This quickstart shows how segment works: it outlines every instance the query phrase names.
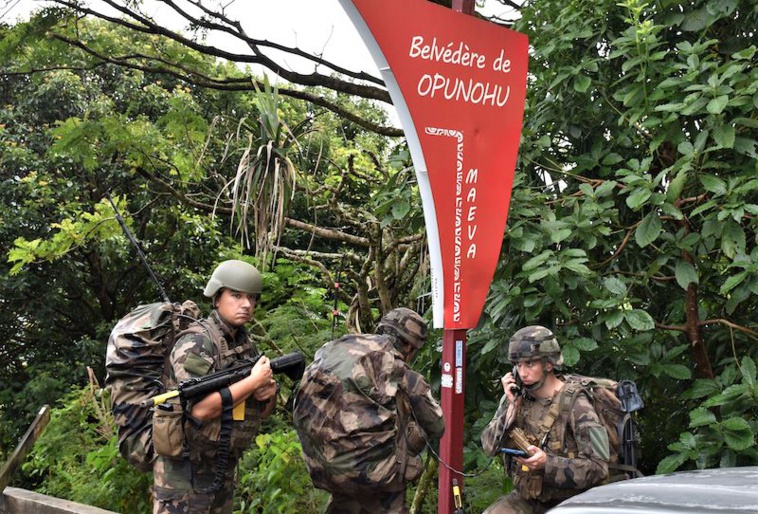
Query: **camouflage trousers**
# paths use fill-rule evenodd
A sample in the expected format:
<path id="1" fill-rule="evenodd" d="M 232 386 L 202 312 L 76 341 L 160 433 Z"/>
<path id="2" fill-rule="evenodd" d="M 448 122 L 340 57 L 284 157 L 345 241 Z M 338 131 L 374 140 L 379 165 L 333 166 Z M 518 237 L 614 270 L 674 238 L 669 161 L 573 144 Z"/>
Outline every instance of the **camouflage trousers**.
<path id="1" fill-rule="evenodd" d="M 553 507 L 557 505 L 560 501 L 543 502 L 538 500 L 523 498 L 517 491 L 513 491 L 509 494 L 501 497 L 486 509 L 483 514 L 543 514 Z"/>
<path id="2" fill-rule="evenodd" d="M 233 513 L 234 477 L 233 468 L 227 471 L 222 487 L 218 491 L 206 494 L 195 492 L 207 487 L 212 483 L 215 471 L 215 463 L 191 465 L 189 461 L 162 457 L 158 457 L 153 466 L 154 483 L 153 492 L 154 497 L 153 514 L 229 514 Z"/>
<path id="3" fill-rule="evenodd" d="M 326 509 L 326 514 L 376 514 L 380 513 L 395 514 L 406 514 L 409 512 L 405 504 L 405 490 L 380 493 L 374 496 L 363 495 L 358 498 L 351 496 L 332 494 Z"/>

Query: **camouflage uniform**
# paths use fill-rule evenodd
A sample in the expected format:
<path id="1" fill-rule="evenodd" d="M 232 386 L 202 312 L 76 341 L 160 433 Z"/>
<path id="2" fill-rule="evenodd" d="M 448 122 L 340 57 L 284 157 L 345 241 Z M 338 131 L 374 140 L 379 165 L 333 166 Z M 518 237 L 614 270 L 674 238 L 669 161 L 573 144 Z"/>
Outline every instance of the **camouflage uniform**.
<path id="1" fill-rule="evenodd" d="M 408 367 L 401 354 L 393 345 L 393 339 L 385 335 L 348 335 L 324 345 L 316 354 L 313 362 L 306 371 L 295 399 L 294 422 L 303 447 L 303 452 L 315 486 L 333 492 L 326 512 L 331 513 L 348 513 L 407 512 L 405 505 L 406 480 L 418 478 L 422 466 L 420 454 L 425 445 L 425 439 L 438 440 L 444 432 L 444 421 L 441 408 L 432 395 L 429 385 L 422 376 Z M 404 460 L 397 447 L 408 443 L 406 474 L 400 474 L 398 463 Z M 360 492 L 353 490 L 362 480 L 370 485 Z M 321 462 L 327 462 L 333 474 L 326 476 Z M 376 488 L 375 483 L 385 477 L 390 477 L 381 489 Z M 335 484 L 344 483 L 344 487 L 335 488 Z M 396 432 L 406 432 L 404 437 Z"/>
<path id="2" fill-rule="evenodd" d="M 484 512 L 494 514 L 509 513 L 524 514 L 543 513 L 567 498 L 603 482 L 608 474 L 609 447 L 607 434 L 588 398 L 583 394 L 579 394 L 570 413 L 564 413 L 562 408 L 542 447 L 538 440 L 544 420 L 552 403 L 560 401 L 560 395 L 566 390 L 566 386 L 551 398 L 536 398 L 526 392 L 516 400 L 516 415 L 508 432 L 513 428 L 521 428 L 526 434 L 531 443 L 542 448 L 548 456 L 544 469 L 532 472 L 525 470 L 514 461 L 507 459 L 506 471 L 514 478 L 514 490 L 509 495 L 502 497 Z M 507 397 L 503 395 L 497 412 L 481 435 L 481 442 L 486 453 L 493 456 L 503 447 L 515 447 L 507 433 L 505 425 L 506 413 L 509 407 Z"/>
<path id="3" fill-rule="evenodd" d="M 154 514 L 231 513 L 234 489 L 234 471 L 238 460 L 251 443 L 259 428 L 264 405 L 251 397 L 245 402 L 244 419 L 234 421 L 231 437 L 229 462 L 221 488 L 213 493 L 201 494 L 202 489 L 209 487 L 213 481 L 218 460 L 219 438 L 221 427 L 221 418 L 201 422 L 188 416 L 184 425 L 184 433 L 189 451 L 189 459 L 159 456 L 154 465 Z M 192 326 L 179 337 L 170 356 L 170 366 L 167 388 L 175 388 L 180 381 L 205 375 L 228 368 L 240 359 L 258 356 L 258 351 L 243 327 L 236 328 L 236 332 L 213 311 L 207 319 Z M 172 407 L 181 409 L 177 402 Z"/>

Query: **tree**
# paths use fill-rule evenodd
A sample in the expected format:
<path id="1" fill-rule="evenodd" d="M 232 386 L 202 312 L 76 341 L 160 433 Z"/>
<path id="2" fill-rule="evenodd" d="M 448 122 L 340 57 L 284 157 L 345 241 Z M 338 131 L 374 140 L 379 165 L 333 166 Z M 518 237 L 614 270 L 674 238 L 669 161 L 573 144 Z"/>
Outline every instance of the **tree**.
<path id="1" fill-rule="evenodd" d="M 508 366 L 502 343 L 523 324 L 543 323 L 559 333 L 567 363 L 586 373 L 636 379 L 644 394 L 644 471 L 756 462 L 755 341 L 758 330 L 754 317 L 758 287 L 756 144 L 756 8 L 747 0 L 640 1 L 610 2 L 535 0 L 524 6 L 515 29 L 528 34 L 533 49 L 523 138 L 502 257 L 480 327 L 469 334 L 467 465 L 481 461 L 477 433 L 494 409 L 491 384 Z M 46 271 L 40 246 L 53 239 L 68 212 L 92 213 L 104 190 L 79 203 L 60 200 L 79 191 L 65 181 L 81 175 L 97 186 L 114 179 L 128 195 L 128 212 L 139 215 L 138 235 L 153 245 L 177 246 L 188 259 L 172 261 L 163 272 L 196 287 L 201 275 L 178 269 L 204 270 L 203 249 L 186 243 L 210 235 L 226 248 L 236 248 L 227 233 L 235 203 L 232 195 L 220 194 L 236 174 L 245 151 L 260 147 L 256 124 L 239 124 L 266 111 L 252 107 L 254 96 L 224 93 L 253 82 L 234 66 L 216 63 L 198 43 L 165 34 L 148 20 L 107 18 L 86 7 L 57 2 L 105 21 L 101 24 L 70 16 L 69 10 L 47 10 L 3 40 L 3 90 L 23 99 L 26 91 L 60 127 L 36 131 L 37 152 L 21 126 L 37 112 L 31 107 L 20 116 L 6 108 L 3 119 L 23 120 L 4 130 L 3 159 L 19 170 L 6 218 L 26 220 L 2 234 L 10 244 L 20 234 L 24 236 L 14 247 L 24 272 L 8 278 L 18 292 L 22 280 L 77 278 Z M 280 241 L 272 250 L 288 269 L 316 270 L 296 277 L 322 295 L 334 294 L 347 309 L 348 328 L 366 329 L 387 306 L 409 304 L 428 289 L 422 225 L 409 158 L 401 142 L 375 137 L 399 132 L 383 129 L 387 119 L 369 105 L 380 83 L 355 89 L 347 83 L 321 76 L 316 89 L 279 88 L 283 101 L 267 110 L 289 127 L 309 126 L 298 141 L 276 140 L 298 174 Z M 65 109 L 84 104 L 88 115 L 99 103 L 63 98 L 48 105 L 39 93 L 47 87 L 60 96 L 102 81 L 132 92 L 118 117 L 101 108 L 96 121 Z M 124 262 L 127 248 L 113 223 L 107 231 L 90 233 Z M 80 221 L 74 235 L 102 228 L 93 214 L 91 227 Z M 435 368 L 436 354 L 431 350 L 421 357 L 428 369 Z M 47 137 L 60 137 L 52 153 L 44 153 Z M 132 80 L 118 79 L 122 65 L 135 73 Z M 34 46 L 41 34 L 50 34 L 53 40 Z M 155 207 L 162 217 L 147 216 L 143 209 Z M 69 268 L 76 270 L 82 259 L 68 259 Z M 221 28 L 199 19 L 196 27 Z M 160 49 L 165 62 L 157 60 L 152 48 Z M 38 202 L 21 201 L 32 195 L 42 195 Z M 47 169 L 41 181 L 31 171 Z M 150 36 L 136 44 L 134 33 Z M 77 63 L 66 62 L 76 48 Z M 294 289 L 281 288 L 279 300 Z M 15 326 L 12 341 L 22 341 Z M 14 327 L 14 317 L 0 327 Z"/>
<path id="2" fill-rule="evenodd" d="M 2 131 L 3 218 L 17 222 L 4 224 L 2 233 L 8 253 L 4 348 L 10 364 L 2 379 L 9 385 L 3 411 L 15 429 L 6 431 L 9 445 L 23 426 L 19 405 L 31 415 L 40 401 L 57 398 L 62 390 L 86 377 L 85 365 L 93 365 L 101 378 L 104 345 L 113 322 L 138 303 L 157 299 L 156 289 L 116 223 L 106 193 L 113 197 L 172 299 L 195 297 L 216 262 L 227 256 L 258 253 L 260 268 L 268 269 L 267 251 L 272 251 L 288 278 L 267 273 L 267 306 L 291 309 L 276 319 L 302 329 L 275 342 L 282 349 L 300 343 L 308 354 L 329 337 L 322 331 L 333 306 L 343 311 L 349 326 L 370 328 L 384 310 L 409 301 L 412 287 L 423 288 L 424 274 L 420 214 L 408 216 L 414 192 L 414 179 L 401 152 L 389 165 L 384 162 L 393 151 L 382 137 L 363 133 L 324 110 L 309 110 L 302 101 L 277 102 L 275 92 L 233 93 L 191 89 L 169 76 L 154 77 L 114 64 L 90 68 L 87 52 L 71 51 L 61 41 L 35 39 L 36 27 L 50 20 L 38 19 L 5 32 Z M 282 168 L 291 175 L 284 193 L 293 217 L 282 218 L 284 207 L 274 209 L 275 216 L 252 228 L 257 235 L 269 223 L 285 223 L 291 229 L 260 239 L 248 238 L 246 225 L 236 232 L 232 221 L 252 203 L 240 201 L 233 183 L 247 183 L 246 175 L 272 178 Z M 113 46 L 128 44 L 136 50 L 153 44 L 148 38 L 134 39 L 124 30 L 110 31 L 101 21 L 79 27 Z M 267 329 L 281 335 L 287 331 L 263 319 L 259 327 L 265 344 L 275 344 Z M 351 106 L 368 119 L 382 120 L 385 115 L 365 103 Z M 47 376 L 49 396 L 33 395 L 34 384 Z M 273 196 L 264 199 L 260 212 L 269 213 Z M 54 372 L 67 366 L 76 370 L 74 375 Z M 206 69 L 225 67 L 206 58 Z M 182 53 L 180 48 L 165 48 L 165 53 Z M 283 182 L 274 177 L 272 189 Z M 28 73 L 30 68 L 50 71 Z"/>
<path id="3" fill-rule="evenodd" d="M 475 370 L 486 373 L 494 362 L 505 360 L 498 347 L 523 324 L 540 323 L 558 331 L 568 366 L 578 365 L 583 372 L 638 379 L 647 403 L 643 416 L 646 472 L 654 471 L 667 446 L 674 453 L 657 468 L 667 472 L 690 461 L 689 467 L 756 463 L 755 343 L 758 333 L 754 312 L 758 301 L 756 141 L 756 9 L 752 2 L 647 2 L 639 0 L 567 3 L 541 0 L 524 7 L 515 28 L 529 35 L 533 52 L 519 168 L 503 250 L 503 257 L 487 305 L 487 324 L 471 336 Z"/>

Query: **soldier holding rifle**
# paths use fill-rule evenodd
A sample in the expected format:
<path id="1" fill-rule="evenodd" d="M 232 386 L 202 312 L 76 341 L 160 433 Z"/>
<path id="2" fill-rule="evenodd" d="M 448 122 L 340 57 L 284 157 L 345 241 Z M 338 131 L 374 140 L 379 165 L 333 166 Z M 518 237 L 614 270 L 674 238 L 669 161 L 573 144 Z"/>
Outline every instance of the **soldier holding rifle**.
<path id="1" fill-rule="evenodd" d="M 263 420 L 271 413 L 275 405 L 277 389 L 269 359 L 261 355 L 246 377 L 199 399 L 181 402 L 176 398 L 156 407 L 153 426 L 153 439 L 158 456 L 154 465 L 154 514 L 183 513 L 231 513 L 233 508 L 234 470 L 241 455 L 251 444 Z M 254 266 L 239 260 L 229 260 L 217 265 L 203 293 L 213 301 L 213 310 L 208 318 L 194 323 L 179 336 L 169 358 L 167 387 L 174 390 L 180 382 L 205 376 L 234 366 L 243 360 L 257 357 L 259 353 L 244 327 L 251 319 L 262 290 L 262 277 Z"/>

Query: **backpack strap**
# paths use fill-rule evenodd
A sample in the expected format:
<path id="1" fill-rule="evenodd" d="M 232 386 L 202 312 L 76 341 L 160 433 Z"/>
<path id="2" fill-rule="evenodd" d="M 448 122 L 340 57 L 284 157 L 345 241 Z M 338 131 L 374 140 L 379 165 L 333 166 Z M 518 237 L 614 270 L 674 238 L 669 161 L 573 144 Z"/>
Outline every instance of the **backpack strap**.
<path id="1" fill-rule="evenodd" d="M 619 420 L 617 428 L 619 436 L 620 446 L 619 462 L 610 466 L 614 469 L 626 472 L 630 475 L 630 478 L 635 478 L 643 476 L 637 467 L 637 455 L 636 451 L 637 445 L 637 436 L 636 423 L 631 413 L 627 413 Z"/>
<path id="2" fill-rule="evenodd" d="M 405 391 L 398 388 L 395 400 L 397 413 L 396 418 L 396 427 L 397 431 L 396 442 L 400 460 L 400 468 L 398 474 L 399 477 L 404 477 L 406 472 L 409 457 L 408 438 L 406 422 L 410 411 L 410 406 Z"/>
<path id="3" fill-rule="evenodd" d="M 574 383 L 566 383 L 558 394 L 558 398 L 552 402 L 549 409 L 540 426 L 540 432 L 538 440 L 540 448 L 544 448 L 551 430 L 555 422 L 562 412 L 569 413 L 578 395 L 583 389 L 580 384 Z"/>

